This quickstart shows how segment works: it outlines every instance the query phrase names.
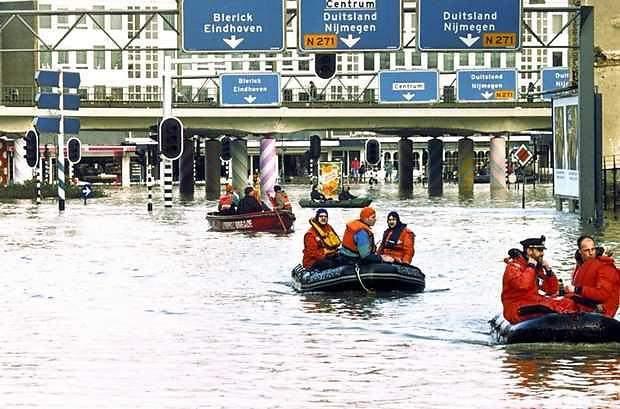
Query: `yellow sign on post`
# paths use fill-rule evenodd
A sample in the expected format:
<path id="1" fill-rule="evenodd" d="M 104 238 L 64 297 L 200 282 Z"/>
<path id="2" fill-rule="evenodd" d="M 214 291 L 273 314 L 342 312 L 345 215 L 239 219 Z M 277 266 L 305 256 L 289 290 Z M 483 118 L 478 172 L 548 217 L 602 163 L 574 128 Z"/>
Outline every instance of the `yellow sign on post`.
<path id="1" fill-rule="evenodd" d="M 319 171 L 319 181 L 321 185 L 321 190 L 324 195 L 329 198 L 332 197 L 337 197 L 340 189 L 342 170 L 342 162 L 320 162 Z"/>

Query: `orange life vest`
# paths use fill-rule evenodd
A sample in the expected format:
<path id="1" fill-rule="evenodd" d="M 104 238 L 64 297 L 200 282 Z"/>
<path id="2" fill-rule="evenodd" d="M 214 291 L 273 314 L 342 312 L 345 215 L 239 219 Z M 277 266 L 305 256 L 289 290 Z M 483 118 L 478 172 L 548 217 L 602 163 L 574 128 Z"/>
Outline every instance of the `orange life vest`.
<path id="1" fill-rule="evenodd" d="M 348 250 L 355 253 L 359 255 L 358 249 L 354 239 L 355 234 L 361 230 L 365 230 L 369 237 L 369 241 L 371 245 L 371 253 L 376 253 L 376 248 L 374 238 L 372 231 L 369 226 L 362 222 L 358 219 L 348 222 L 342 239 L 342 246 Z"/>
<path id="2" fill-rule="evenodd" d="M 229 194 L 223 194 L 219 199 L 219 207 L 220 211 L 226 211 L 231 209 L 233 202 L 233 196 Z"/>

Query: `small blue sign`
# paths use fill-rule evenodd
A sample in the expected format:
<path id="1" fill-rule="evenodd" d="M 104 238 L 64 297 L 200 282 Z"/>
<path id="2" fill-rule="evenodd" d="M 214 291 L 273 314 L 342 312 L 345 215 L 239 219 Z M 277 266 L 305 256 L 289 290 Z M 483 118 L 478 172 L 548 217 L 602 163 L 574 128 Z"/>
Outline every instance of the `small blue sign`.
<path id="1" fill-rule="evenodd" d="M 457 70 L 457 101 L 460 102 L 514 101 L 517 97 L 517 71 L 514 69 L 490 69 L 486 70 Z"/>
<path id="2" fill-rule="evenodd" d="M 416 71 L 379 71 L 379 103 L 430 103 L 438 101 L 439 91 L 439 75 L 437 70 L 420 70 Z"/>
<path id="3" fill-rule="evenodd" d="M 522 0 L 417 0 L 417 6 L 418 22 L 417 37 L 418 48 L 423 51 L 477 50 L 492 51 L 518 50 L 521 46 L 521 26 Z"/>
<path id="4" fill-rule="evenodd" d="M 88 184 L 83 184 L 81 190 L 81 197 L 84 199 L 86 199 L 90 197 L 92 193 L 92 185 L 87 183 Z"/>
<path id="5" fill-rule="evenodd" d="M 34 118 L 33 124 L 39 133 L 46 133 L 57 134 L 59 133 L 60 117 L 58 116 L 39 116 Z M 80 129 L 80 122 L 79 118 L 65 117 L 63 122 L 64 126 L 64 134 L 78 134 Z"/>
<path id="6" fill-rule="evenodd" d="M 552 91 L 558 89 L 567 88 L 570 83 L 570 73 L 567 67 L 554 67 L 552 68 L 546 68 L 542 69 L 541 78 L 542 76 L 542 92 L 544 93 Z M 544 100 L 551 100 L 551 94 L 544 94 L 543 97 Z"/>
<path id="7" fill-rule="evenodd" d="M 63 88 L 66 88 L 75 89 L 79 88 L 81 80 L 80 79 L 80 73 L 78 72 L 71 72 L 63 71 Z"/>
<path id="8" fill-rule="evenodd" d="M 189 52 L 229 53 L 242 52 L 271 52 L 284 50 L 285 45 L 285 24 L 284 20 L 286 12 L 285 0 L 245 0 L 241 1 L 221 0 L 183 0 L 181 12 L 182 20 L 182 43 L 184 51 Z"/>
<path id="9" fill-rule="evenodd" d="M 260 73 L 232 74 L 229 73 L 220 75 L 220 106 L 241 106 L 245 107 L 249 106 L 253 107 L 258 106 L 279 106 L 281 102 L 280 82 L 280 78 L 279 74 L 273 73 Z"/>
<path id="10" fill-rule="evenodd" d="M 60 99 L 60 95 L 57 93 L 42 92 L 37 95 L 36 100 L 37 107 L 40 109 L 60 109 L 59 104 Z M 63 94 L 63 109 L 68 110 L 78 110 L 80 105 L 80 98 L 78 94 Z"/>
<path id="11" fill-rule="evenodd" d="M 358 51 L 373 51 L 396 50 L 401 49 L 402 19 L 402 0 L 348 0 L 344 1 L 324 0 L 298 0 L 298 29 L 299 49 L 305 52 Z"/>
<path id="12" fill-rule="evenodd" d="M 40 70 L 35 73 L 35 81 L 39 87 L 59 87 L 60 75 L 61 71 Z M 68 72 L 62 71 L 63 79 L 63 88 L 79 88 L 80 82 L 80 72 Z"/>

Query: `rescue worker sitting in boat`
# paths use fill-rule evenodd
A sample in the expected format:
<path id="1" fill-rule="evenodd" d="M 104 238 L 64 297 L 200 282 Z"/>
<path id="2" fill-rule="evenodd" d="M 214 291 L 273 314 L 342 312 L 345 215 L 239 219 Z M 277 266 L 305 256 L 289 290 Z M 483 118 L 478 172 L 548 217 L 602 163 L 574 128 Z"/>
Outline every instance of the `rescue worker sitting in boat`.
<path id="1" fill-rule="evenodd" d="M 223 195 L 219 197 L 218 206 L 218 212 L 223 215 L 227 215 L 236 214 L 236 210 L 239 200 L 239 196 L 235 193 L 231 184 L 227 183 L 225 186 L 225 191 Z"/>
<path id="2" fill-rule="evenodd" d="M 347 186 L 345 189 L 345 187 L 339 192 L 338 199 L 342 201 L 345 200 L 351 200 L 356 198 L 357 197 L 350 193 L 350 187 Z"/>
<path id="3" fill-rule="evenodd" d="M 503 306 L 503 315 L 506 320 L 513 324 L 551 312 L 562 313 L 569 313 L 575 310 L 573 302 L 567 298 L 557 298 L 552 297 L 558 294 L 559 285 L 558 280 L 544 257 L 545 243 L 545 236 L 538 238 L 529 238 L 520 242 L 523 247 L 523 252 L 513 248 L 509 252 L 509 258 L 505 259 L 507 265 L 504 272 L 501 298 Z"/>
<path id="4" fill-rule="evenodd" d="M 391 256 L 396 263 L 410 264 L 414 255 L 415 251 L 414 247 L 415 235 L 405 224 L 401 222 L 399 214 L 395 211 L 388 212 L 387 221 L 388 228 L 384 231 L 382 240 L 377 252 L 378 256 L 386 255 Z"/>
<path id="5" fill-rule="evenodd" d="M 320 202 L 328 200 L 328 199 L 323 193 L 318 190 L 318 185 L 316 182 L 312 187 L 312 192 L 311 190 L 310 196 L 311 200 L 318 201 Z"/>
<path id="6" fill-rule="evenodd" d="M 285 191 L 279 185 L 275 185 L 274 190 L 275 196 L 274 194 L 273 203 L 274 209 L 281 210 L 292 210 L 292 206 L 290 201 Z"/>
<path id="7" fill-rule="evenodd" d="M 263 207 L 261 203 L 256 198 L 254 194 L 254 188 L 250 186 L 247 186 L 244 191 L 245 195 L 239 202 L 237 210 L 237 214 L 242 214 L 259 212 L 263 212 Z"/>
<path id="8" fill-rule="evenodd" d="M 343 259 L 351 263 L 379 263 L 383 261 L 389 262 L 393 262 L 393 257 L 387 255 L 379 256 L 376 253 L 376 247 L 372 227 L 376 222 L 376 211 L 371 207 L 366 207 L 360 210 L 360 217 L 347 223 L 342 242 L 342 246 L 339 252 Z"/>
<path id="9" fill-rule="evenodd" d="M 331 268 L 340 264 L 338 260 L 338 251 L 341 241 L 334 229 L 328 222 L 328 213 L 326 209 L 321 208 L 316 211 L 315 217 L 308 220 L 311 226 L 304 236 L 304 244 L 302 266 L 307 269 L 316 269 L 321 270 Z"/>
<path id="10" fill-rule="evenodd" d="M 575 303 L 576 309 L 581 312 L 599 312 L 609 317 L 613 318 L 618 310 L 620 293 L 620 275 L 614 263 L 614 259 L 601 248 L 596 246 L 594 239 L 588 235 L 583 235 L 577 240 L 578 250 L 575 256 L 577 263 L 572 276 L 572 284 L 566 286 L 566 296 L 571 298 Z"/>

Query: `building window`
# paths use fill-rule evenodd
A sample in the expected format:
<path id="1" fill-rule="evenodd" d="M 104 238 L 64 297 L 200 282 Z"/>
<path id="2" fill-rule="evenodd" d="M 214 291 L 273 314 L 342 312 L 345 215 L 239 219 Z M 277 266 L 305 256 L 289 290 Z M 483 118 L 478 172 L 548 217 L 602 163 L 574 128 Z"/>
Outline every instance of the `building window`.
<path id="1" fill-rule="evenodd" d="M 428 68 L 432 68 L 436 69 L 438 66 L 438 54 L 433 52 L 429 53 L 427 53 L 427 64 Z"/>
<path id="2" fill-rule="evenodd" d="M 115 30 L 122 30 L 122 15 L 110 15 L 110 29 Z"/>
<path id="3" fill-rule="evenodd" d="M 86 15 L 80 15 L 82 16 L 77 16 L 78 20 L 78 21 L 75 27 L 77 28 L 75 29 L 87 29 L 86 20 Z"/>
<path id="4" fill-rule="evenodd" d="M 131 49 L 128 53 L 128 78 L 141 78 L 141 56 L 140 51 L 131 51 Z M 131 91 L 130 94 L 131 95 Z"/>
<path id="5" fill-rule="evenodd" d="M 302 60 L 304 61 L 299 61 L 299 71 L 309 71 L 310 69 L 310 64 L 308 60 Z"/>
<path id="6" fill-rule="evenodd" d="M 97 100 L 102 101 L 100 100 L 105 100 L 106 96 L 106 86 L 99 85 L 95 85 L 94 88 L 94 99 Z"/>
<path id="7" fill-rule="evenodd" d="M 68 51 L 59 51 L 57 52 L 58 60 L 58 64 L 60 65 L 64 65 L 69 64 L 69 60 Z"/>
<path id="8" fill-rule="evenodd" d="M 491 54 L 491 67 L 493 68 L 497 68 L 501 67 L 501 54 L 496 52 Z"/>
<path id="9" fill-rule="evenodd" d="M 48 16 L 40 16 L 39 19 L 39 29 L 51 29 L 51 16 L 47 15 Z M 51 5 L 45 4 L 40 4 L 39 6 L 39 10 L 42 11 L 50 11 L 51 9 Z"/>
<path id="10" fill-rule="evenodd" d="M 49 51 L 41 51 L 39 54 L 39 62 L 40 68 L 51 68 L 52 66 L 52 53 Z M 40 50 L 46 50 L 46 48 L 42 47 L 41 46 Z"/>
<path id="11" fill-rule="evenodd" d="M 454 54 L 452 53 L 448 53 L 444 54 L 444 71 L 454 71 Z"/>
<path id="12" fill-rule="evenodd" d="M 480 52 L 476 53 L 475 54 L 475 66 L 484 66 L 485 64 L 485 54 Z"/>
<path id="13" fill-rule="evenodd" d="M 379 53 L 380 59 L 380 67 L 378 67 L 382 70 L 389 69 L 390 67 L 390 53 L 386 52 L 381 52 L 383 53 Z"/>
<path id="14" fill-rule="evenodd" d="M 119 87 L 114 87 L 110 89 L 110 96 L 112 100 L 116 100 L 121 101 L 123 100 L 123 88 Z"/>
<path id="15" fill-rule="evenodd" d="M 555 36 L 557 34 L 562 30 L 563 26 L 563 15 L 553 15 L 552 18 L 552 34 Z"/>
<path id="16" fill-rule="evenodd" d="M 133 38 L 137 33 L 140 27 L 140 15 L 129 15 L 128 17 L 127 34 L 129 39 Z M 138 10 L 141 8 L 139 7 L 134 7 L 130 6 L 129 5 L 128 10 Z"/>
<path id="17" fill-rule="evenodd" d="M 85 88 L 79 88 L 77 93 L 78 93 L 79 96 L 81 101 L 85 101 L 89 99 L 88 96 L 88 90 Z"/>
<path id="18" fill-rule="evenodd" d="M 158 101 L 159 99 L 159 88 L 160 87 L 156 86 L 147 85 L 146 87 L 145 85 L 145 90 L 144 99 L 148 101 Z"/>
<path id="19" fill-rule="evenodd" d="M 506 53 L 506 67 L 512 68 L 516 67 L 516 53 L 512 52 L 510 53 Z"/>
<path id="20" fill-rule="evenodd" d="M 169 14 L 163 14 L 161 18 L 165 21 L 162 21 L 163 29 L 165 31 L 174 31 L 176 27 L 176 19 L 175 15 Z"/>
<path id="21" fill-rule="evenodd" d="M 375 54 L 371 52 L 365 52 L 364 55 L 364 71 L 374 71 L 375 69 Z"/>
<path id="22" fill-rule="evenodd" d="M 243 54 L 233 54 L 231 59 L 236 60 L 231 62 L 231 70 L 235 71 L 239 71 L 243 70 Z M 290 61 L 285 61 L 287 62 L 283 62 L 283 70 L 288 71 L 292 70 L 291 63 Z"/>
<path id="23" fill-rule="evenodd" d="M 158 37 L 158 20 L 157 16 L 154 16 L 150 21 L 146 27 L 144 31 L 145 38 L 148 39 L 157 39 Z M 146 10 L 157 10 L 157 7 L 146 7 Z M 149 16 L 145 17 L 148 18 Z"/>
<path id="24" fill-rule="evenodd" d="M 93 24 L 93 28 L 96 29 L 101 29 L 96 25 L 98 24 L 101 28 L 105 29 L 105 15 L 101 14 L 102 15 L 96 14 L 92 14 L 94 15 L 91 15 L 94 21 Z M 106 7 L 98 5 L 94 5 L 93 8 L 94 11 L 104 11 Z M 97 24 L 94 23 L 96 22 Z"/>
<path id="25" fill-rule="evenodd" d="M 87 51 L 76 51 L 76 65 L 87 65 Z"/>
<path id="26" fill-rule="evenodd" d="M 112 50 L 111 53 L 111 68 L 115 70 L 120 70 L 123 68 L 122 57 L 122 52 L 117 50 Z"/>
<path id="27" fill-rule="evenodd" d="M 414 66 L 421 66 L 422 64 L 422 56 L 420 52 L 414 51 L 411 55 L 411 65 Z"/>
<path id="28" fill-rule="evenodd" d="M 142 93 L 141 92 L 141 86 L 139 85 L 132 85 L 128 87 L 129 100 L 132 101 L 140 101 Z"/>
<path id="29" fill-rule="evenodd" d="M 405 55 L 404 51 L 399 51 L 395 53 L 395 66 L 398 67 L 404 67 L 405 65 Z"/>
<path id="30" fill-rule="evenodd" d="M 256 59 L 260 58 L 260 54 L 256 53 L 252 53 L 248 55 L 250 61 L 249 64 L 249 70 L 252 71 L 260 71 L 260 61 L 256 61 Z"/>
<path id="31" fill-rule="evenodd" d="M 94 68 L 97 69 L 103 70 L 106 66 L 105 61 L 105 55 L 104 46 L 94 46 L 94 52 L 93 50 L 94 59 L 93 64 L 94 62 Z"/>
<path id="32" fill-rule="evenodd" d="M 555 67 L 559 67 L 563 66 L 563 57 L 562 52 L 553 52 L 552 55 L 552 65 Z"/>
<path id="33" fill-rule="evenodd" d="M 145 60 L 146 60 L 145 64 L 146 78 L 158 78 L 158 52 L 155 50 L 145 50 Z"/>
<path id="34" fill-rule="evenodd" d="M 469 64 L 469 53 L 465 52 L 461 52 L 460 54 L 459 52 L 459 66 L 468 66 Z"/>

